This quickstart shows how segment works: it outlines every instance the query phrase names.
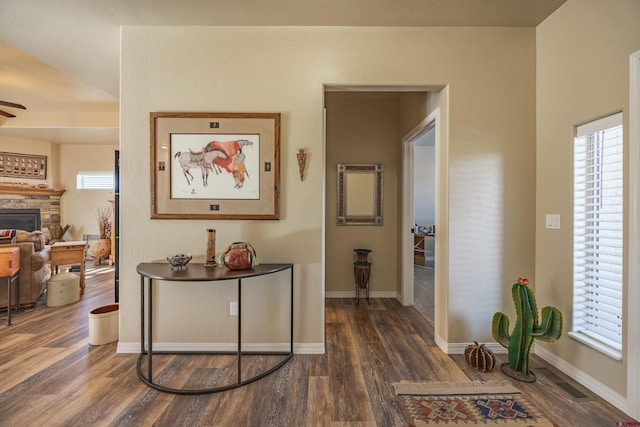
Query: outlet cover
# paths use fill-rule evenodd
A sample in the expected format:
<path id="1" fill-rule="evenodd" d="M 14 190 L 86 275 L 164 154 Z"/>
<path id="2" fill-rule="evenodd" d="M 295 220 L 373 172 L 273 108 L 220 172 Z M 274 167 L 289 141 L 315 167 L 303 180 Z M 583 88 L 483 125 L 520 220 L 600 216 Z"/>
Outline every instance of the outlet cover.
<path id="1" fill-rule="evenodd" d="M 230 302 L 230 316 L 237 316 L 238 314 L 238 302 Z"/>

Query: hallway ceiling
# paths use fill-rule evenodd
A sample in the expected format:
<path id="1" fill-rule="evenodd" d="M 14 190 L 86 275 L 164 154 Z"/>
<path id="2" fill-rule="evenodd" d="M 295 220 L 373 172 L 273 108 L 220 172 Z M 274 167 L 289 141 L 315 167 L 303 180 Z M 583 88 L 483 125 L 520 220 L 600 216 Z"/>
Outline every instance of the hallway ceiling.
<path id="1" fill-rule="evenodd" d="M 119 26 L 392 26 L 405 27 L 428 26 L 489 26 L 536 27 L 567 0 L 270 0 L 184 0 L 179 2 L 164 0 L 59 0 L 53 1 L 31 0 L 0 0 L 0 100 L 23 104 L 27 111 L 7 109 L 15 118 L 0 117 L 0 135 L 62 143 L 118 144 L 119 54 Z"/>

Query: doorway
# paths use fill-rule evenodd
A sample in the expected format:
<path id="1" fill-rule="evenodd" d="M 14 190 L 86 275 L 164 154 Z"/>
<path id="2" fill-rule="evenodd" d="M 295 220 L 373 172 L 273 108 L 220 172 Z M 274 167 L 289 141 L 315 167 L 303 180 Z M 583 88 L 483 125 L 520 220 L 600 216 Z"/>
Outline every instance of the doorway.
<path id="1" fill-rule="evenodd" d="M 435 220 L 435 194 L 436 190 L 435 181 L 436 176 L 435 171 L 436 162 L 435 147 L 435 123 L 431 123 L 426 130 L 409 143 L 413 145 L 413 186 L 414 260 L 414 306 L 433 326 L 434 318 L 435 235 L 436 231 Z"/>
<path id="2" fill-rule="evenodd" d="M 437 107 L 402 139 L 403 149 L 402 167 L 403 171 L 402 182 L 402 275 L 401 301 L 404 306 L 416 305 L 415 296 L 415 270 L 416 252 L 415 248 L 416 236 L 415 231 L 431 234 L 428 238 L 434 242 L 425 244 L 428 251 L 433 244 L 433 264 L 432 295 L 428 297 L 429 304 L 433 307 L 430 311 L 431 323 L 434 328 L 434 337 L 439 347 L 445 346 L 442 336 L 447 323 L 443 316 L 447 314 L 446 281 L 446 268 L 448 264 L 446 253 L 447 228 L 445 219 L 448 214 L 446 167 L 446 127 L 442 122 L 441 115 L 442 107 L 446 107 L 446 102 L 436 103 Z M 414 210 L 414 187 L 419 186 L 415 182 L 414 169 L 424 167 L 415 163 L 416 142 L 424 135 L 430 133 L 433 141 L 433 167 L 434 173 L 432 194 L 434 215 L 425 219 L 426 225 L 426 230 L 417 228 Z M 446 94 L 439 99 L 446 100 Z M 431 233 L 428 232 L 431 225 Z"/>

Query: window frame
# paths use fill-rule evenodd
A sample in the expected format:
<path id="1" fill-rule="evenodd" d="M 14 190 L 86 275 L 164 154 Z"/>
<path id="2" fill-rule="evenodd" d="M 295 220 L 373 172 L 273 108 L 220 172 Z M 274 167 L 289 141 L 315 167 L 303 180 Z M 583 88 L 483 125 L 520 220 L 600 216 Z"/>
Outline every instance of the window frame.
<path id="1" fill-rule="evenodd" d="M 623 287 L 625 254 L 624 249 L 624 210 L 626 197 L 624 191 L 624 165 L 625 161 L 622 112 L 618 112 L 589 122 L 575 128 L 573 147 L 573 174 L 572 257 L 573 278 L 572 327 L 569 336 L 617 360 L 622 360 L 623 343 L 624 295 Z M 595 160 L 598 155 L 601 162 L 594 166 L 585 157 L 583 166 L 578 170 L 578 145 L 580 141 L 600 133 L 601 137 L 608 137 L 616 131 L 614 144 L 617 151 L 613 154 L 614 161 L 602 161 L 606 154 L 604 144 L 607 140 L 602 141 L 602 146 L 595 150 L 585 147 L 584 152 L 597 152 L 590 160 Z M 617 175 L 612 180 L 617 186 L 614 192 L 620 201 L 607 205 L 617 208 L 613 214 L 614 230 L 606 228 L 602 223 L 600 210 L 604 203 L 603 199 L 610 196 L 611 188 L 604 194 L 602 185 L 610 182 L 611 175 Z M 599 268 L 604 259 L 614 268 L 612 284 L 604 284 L 607 267 Z M 600 248 L 603 238 L 611 238 L 614 242 L 613 255 Z M 617 305 L 607 307 L 603 310 L 597 307 L 605 305 L 607 291 L 620 297 L 615 298 Z M 589 181 L 595 191 L 590 196 L 585 188 L 583 195 L 578 188 L 583 181 Z M 603 165 L 615 165 L 620 169 L 616 172 L 610 172 L 605 178 Z M 590 213 L 595 215 L 596 220 L 581 220 L 577 218 L 584 213 Z M 618 335 L 614 339 L 598 332 L 600 328 Z M 598 201 L 598 207 L 589 208 L 589 196 Z M 609 315 L 613 320 L 605 320 L 605 311 L 618 311 L 617 315 Z M 594 230 L 594 236 L 589 238 L 585 231 L 589 228 Z M 591 166 L 594 178 L 587 178 Z M 586 262 L 589 256 L 593 256 L 593 263 Z M 588 284 L 590 275 L 594 277 L 593 283 Z M 584 223 L 584 228 L 578 228 L 578 223 Z M 590 243 L 594 243 L 593 248 L 589 249 Z M 586 264 L 594 264 L 593 269 Z M 588 296 L 599 295 L 593 299 Z M 578 259 L 578 254 L 585 256 Z M 619 324 L 616 330 L 615 323 Z"/>
<path id="2" fill-rule="evenodd" d="M 109 190 L 113 191 L 115 187 L 115 175 L 113 171 L 78 171 L 76 175 L 76 190 Z M 100 185 L 100 182 L 105 181 L 110 178 L 110 186 Z M 89 184 L 93 181 L 93 185 Z"/>

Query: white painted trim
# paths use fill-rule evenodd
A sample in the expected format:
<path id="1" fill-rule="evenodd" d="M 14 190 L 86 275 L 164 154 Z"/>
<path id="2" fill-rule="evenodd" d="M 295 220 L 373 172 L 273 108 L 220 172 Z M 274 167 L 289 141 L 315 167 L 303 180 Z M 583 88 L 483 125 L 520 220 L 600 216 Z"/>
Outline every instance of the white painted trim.
<path id="1" fill-rule="evenodd" d="M 413 179 L 414 171 L 414 141 L 417 136 L 413 130 L 402 142 L 403 169 L 402 180 L 402 221 L 401 244 L 401 279 L 400 302 L 405 306 L 410 306 L 414 304 L 414 273 L 413 264 L 414 260 L 413 243 L 414 237 L 410 231 L 414 226 L 414 203 L 413 199 L 414 187 Z M 423 133 L 428 128 L 429 124 L 424 121 L 418 126 Z"/>
<path id="2" fill-rule="evenodd" d="M 553 353 L 540 346 L 536 347 L 536 354 L 541 358 L 593 392 L 617 408 L 627 413 L 627 409 L 628 403 L 626 398 L 590 376 L 583 371 L 570 364 Z"/>
<path id="3" fill-rule="evenodd" d="M 589 336 L 581 331 L 576 332 L 570 331 L 567 334 L 569 337 L 584 344 L 605 355 L 615 360 L 619 361 L 623 360 L 621 351 L 619 349 L 615 349 Z"/>
<path id="4" fill-rule="evenodd" d="M 438 160 L 439 140 L 440 136 L 438 131 L 441 109 L 437 108 L 402 138 L 402 154 L 403 158 L 402 171 L 402 225 L 401 240 L 402 244 L 401 291 L 401 303 L 406 306 L 411 306 L 414 302 L 414 256 L 413 252 L 414 238 L 410 230 L 414 228 L 414 204 L 413 200 L 414 186 L 413 180 L 414 170 L 413 164 L 414 160 L 414 143 L 416 139 L 430 129 L 435 127 L 436 167 L 436 184 L 435 195 L 436 201 L 438 196 Z M 436 257 L 441 256 L 438 250 L 437 239 L 434 252 Z M 435 295 L 438 291 L 436 286 L 434 290 L 434 299 L 438 299 Z"/>
<path id="5" fill-rule="evenodd" d="M 628 295 L 626 308 L 627 322 L 626 340 L 627 344 L 627 389 L 628 409 L 626 413 L 635 419 L 640 419 L 640 312 L 638 308 L 640 304 L 640 50 L 630 55 L 630 89 L 629 124 L 629 211 L 628 253 L 627 262 L 628 270 L 627 291 Z"/>
<path id="6" fill-rule="evenodd" d="M 329 291 L 325 293 L 325 298 L 355 298 L 355 291 Z M 397 298 L 398 296 L 397 291 L 371 291 L 369 296 L 372 298 Z M 361 294 L 361 299 L 363 298 Z"/>
<path id="7" fill-rule="evenodd" d="M 446 354 L 450 354 L 449 351 L 449 346 L 447 342 L 439 335 L 435 332 L 435 328 L 434 331 L 434 340 L 437 346 L 439 347 L 442 352 Z"/>
<path id="8" fill-rule="evenodd" d="M 441 130 L 442 125 L 440 108 L 435 108 L 429 115 L 402 138 L 403 151 L 402 176 L 402 230 L 401 234 L 402 248 L 401 282 L 400 301 L 405 306 L 414 305 L 414 274 L 413 235 L 410 231 L 414 226 L 413 180 L 414 146 L 415 139 L 433 127 L 435 128 L 435 176 L 435 191 L 436 205 L 440 199 L 440 193 L 448 191 L 440 175 L 442 174 L 441 153 L 444 149 L 445 142 L 442 141 Z M 447 353 L 448 344 L 439 334 L 440 313 L 442 309 L 437 302 L 434 306 L 434 338 L 437 345 L 443 352 Z M 434 271 L 434 301 L 439 301 L 440 292 L 447 292 L 446 285 L 443 287 L 440 282 L 441 273 L 437 267 Z M 435 239 L 435 257 L 438 261 L 436 266 L 448 265 L 447 256 L 438 242 L 442 237 Z M 443 230 L 442 221 L 446 220 L 441 214 L 443 208 L 438 208 L 435 214 L 435 224 L 438 229 Z M 443 277 L 449 277 L 445 273 Z"/>
<path id="9" fill-rule="evenodd" d="M 294 354 L 325 354 L 325 347 L 324 343 L 297 343 L 299 344 L 294 343 Z"/>
<path id="10" fill-rule="evenodd" d="M 189 351 L 218 352 L 232 352 L 237 351 L 237 343 L 153 343 L 154 351 L 174 352 Z M 289 347 L 289 343 L 243 343 L 242 348 L 245 351 L 288 351 Z M 294 354 L 324 354 L 325 350 L 324 343 L 294 343 Z M 140 342 L 118 342 L 117 353 L 136 354 L 140 352 Z"/>
<path id="11" fill-rule="evenodd" d="M 464 354 L 466 347 L 473 343 L 446 343 L 442 341 L 437 345 L 447 354 Z M 495 354 L 506 354 L 507 350 L 506 348 L 497 343 L 493 342 L 494 343 L 485 343 L 485 348 L 489 349 Z"/>
<path id="12" fill-rule="evenodd" d="M 326 222 L 327 221 L 326 214 L 327 193 L 326 189 L 327 169 L 327 123 L 326 118 L 327 112 L 324 106 L 326 102 L 324 98 L 326 96 L 323 90 L 322 129 L 322 192 L 321 235 L 321 288 L 322 308 L 320 316 L 321 317 L 322 339 L 322 352 L 316 354 L 324 354 L 324 346 L 326 338 L 326 333 L 325 329 L 326 325 L 325 319 L 326 311 L 325 301 L 326 285 L 326 231 L 327 227 Z M 304 352 L 302 354 L 310 354 Z M 295 353 L 295 345 L 294 350 Z"/>

